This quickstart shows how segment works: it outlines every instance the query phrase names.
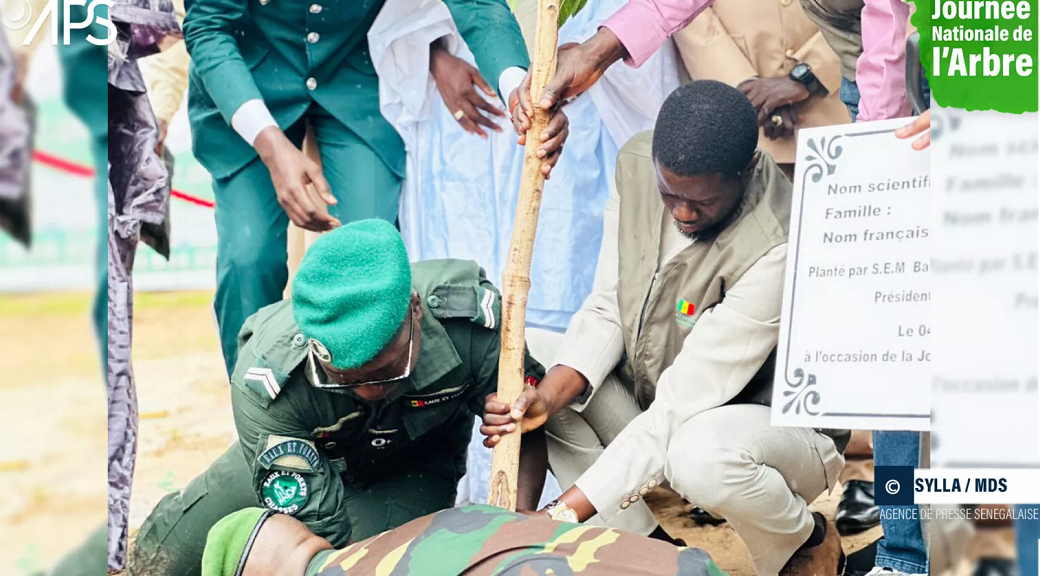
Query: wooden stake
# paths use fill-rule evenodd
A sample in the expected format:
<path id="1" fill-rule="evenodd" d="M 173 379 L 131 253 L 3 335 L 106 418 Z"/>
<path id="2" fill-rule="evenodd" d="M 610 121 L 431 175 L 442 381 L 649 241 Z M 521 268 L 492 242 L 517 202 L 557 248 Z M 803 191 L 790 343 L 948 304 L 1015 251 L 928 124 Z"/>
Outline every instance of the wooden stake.
<path id="1" fill-rule="evenodd" d="M 527 133 L 521 184 L 508 261 L 503 274 L 503 295 L 500 356 L 497 395 L 501 401 L 513 402 L 522 394 L 524 386 L 525 320 L 532 256 L 544 181 L 541 170 L 542 160 L 538 158 L 537 151 L 541 143 L 540 136 L 547 126 L 550 114 L 537 107 L 537 102 L 556 69 L 560 0 L 538 0 L 537 23 L 534 54 L 531 71 L 531 98 L 536 107 L 531 129 Z M 516 507 L 521 435 L 519 428 L 516 432 L 504 435 L 493 451 L 489 489 L 489 504 L 512 510 Z"/>

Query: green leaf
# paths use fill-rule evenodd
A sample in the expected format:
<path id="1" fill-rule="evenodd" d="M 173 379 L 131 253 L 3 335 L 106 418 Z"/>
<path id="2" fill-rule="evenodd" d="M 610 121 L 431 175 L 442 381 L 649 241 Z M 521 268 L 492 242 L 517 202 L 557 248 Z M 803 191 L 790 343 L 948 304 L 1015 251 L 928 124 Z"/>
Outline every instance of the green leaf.
<path id="1" fill-rule="evenodd" d="M 564 23 L 570 16 L 573 5 L 576 0 L 562 0 L 560 4 L 559 14 L 558 19 L 558 27 L 562 27 Z"/>
<path id="2" fill-rule="evenodd" d="M 587 0 L 562 0 L 559 13 L 558 25 L 561 27 L 569 18 L 574 16 L 580 12 L 585 6 L 587 4 Z"/>

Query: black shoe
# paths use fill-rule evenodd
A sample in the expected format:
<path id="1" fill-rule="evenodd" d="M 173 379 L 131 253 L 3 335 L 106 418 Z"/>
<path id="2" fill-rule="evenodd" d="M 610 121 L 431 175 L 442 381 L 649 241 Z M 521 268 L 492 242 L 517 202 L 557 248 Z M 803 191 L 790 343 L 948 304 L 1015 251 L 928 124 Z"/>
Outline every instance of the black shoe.
<path id="1" fill-rule="evenodd" d="M 725 519 L 716 518 L 706 511 L 699 507 L 695 507 L 688 513 L 692 520 L 697 525 L 707 525 L 716 526 L 725 523 Z"/>
<path id="2" fill-rule="evenodd" d="M 844 491 L 836 511 L 835 521 L 838 531 L 842 536 L 846 536 L 859 533 L 879 525 L 880 521 L 880 511 L 874 500 L 874 483 L 860 480 L 850 480 L 844 486 Z"/>
<path id="3" fill-rule="evenodd" d="M 1016 561 L 1002 558 L 980 558 L 977 562 L 976 567 L 972 576 L 1017 576 L 1018 572 Z"/>
<path id="4" fill-rule="evenodd" d="M 685 541 L 681 539 L 671 537 L 659 524 L 648 536 L 649 538 L 659 540 L 673 545 L 677 547 L 686 547 Z"/>

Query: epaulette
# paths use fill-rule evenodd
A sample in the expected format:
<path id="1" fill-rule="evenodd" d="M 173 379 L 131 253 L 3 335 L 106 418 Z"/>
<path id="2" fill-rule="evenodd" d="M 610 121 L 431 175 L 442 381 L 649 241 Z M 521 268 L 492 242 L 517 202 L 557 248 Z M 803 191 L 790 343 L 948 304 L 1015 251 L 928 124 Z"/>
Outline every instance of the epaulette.
<path id="1" fill-rule="evenodd" d="M 289 374 L 268 362 L 262 355 L 255 359 L 251 366 L 247 368 L 241 376 L 241 382 L 245 389 L 252 393 L 265 407 L 278 396 L 289 380 Z"/>
<path id="2" fill-rule="evenodd" d="M 291 310 L 288 306 L 277 309 L 274 314 L 257 322 L 256 329 L 240 349 L 240 353 L 235 374 L 232 379 L 233 383 L 246 391 L 258 402 L 265 407 L 275 400 L 289 382 L 291 373 L 306 359 L 308 349 L 306 336 L 299 332 L 291 318 Z M 280 325 L 281 329 L 267 330 Z"/>
<path id="3" fill-rule="evenodd" d="M 467 285 L 458 285 L 446 284 L 435 287 L 426 299 L 426 305 L 436 319 L 466 319 L 489 330 L 498 330 L 501 316 L 501 295 L 489 284 L 478 283 Z"/>

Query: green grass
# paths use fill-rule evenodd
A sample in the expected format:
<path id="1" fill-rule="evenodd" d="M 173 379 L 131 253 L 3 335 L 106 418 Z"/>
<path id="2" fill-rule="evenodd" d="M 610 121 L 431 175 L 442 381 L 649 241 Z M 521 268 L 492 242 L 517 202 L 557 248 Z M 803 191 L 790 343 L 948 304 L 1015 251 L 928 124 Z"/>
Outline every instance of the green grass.
<path id="1" fill-rule="evenodd" d="M 207 307 L 213 306 L 213 291 L 194 291 L 178 292 L 151 292 L 135 294 L 135 309 L 141 309 L 162 308 L 170 306 L 181 306 L 192 307 L 196 306 Z"/>
<path id="2" fill-rule="evenodd" d="M 29 316 L 63 316 L 88 314 L 92 304 L 93 294 L 89 292 L 49 292 L 47 293 L 36 293 L 0 295 L 0 318 L 11 318 Z M 152 292 L 135 294 L 134 310 L 151 309 L 159 309 L 169 307 L 208 307 L 212 305 L 213 295 L 211 291 L 191 291 L 189 292 Z"/>
<path id="3" fill-rule="evenodd" d="M 63 316 L 83 314 L 87 314 L 91 306 L 93 294 L 88 292 L 41 293 L 9 294 L 0 296 L 0 318 L 7 318 L 29 316 Z"/>

